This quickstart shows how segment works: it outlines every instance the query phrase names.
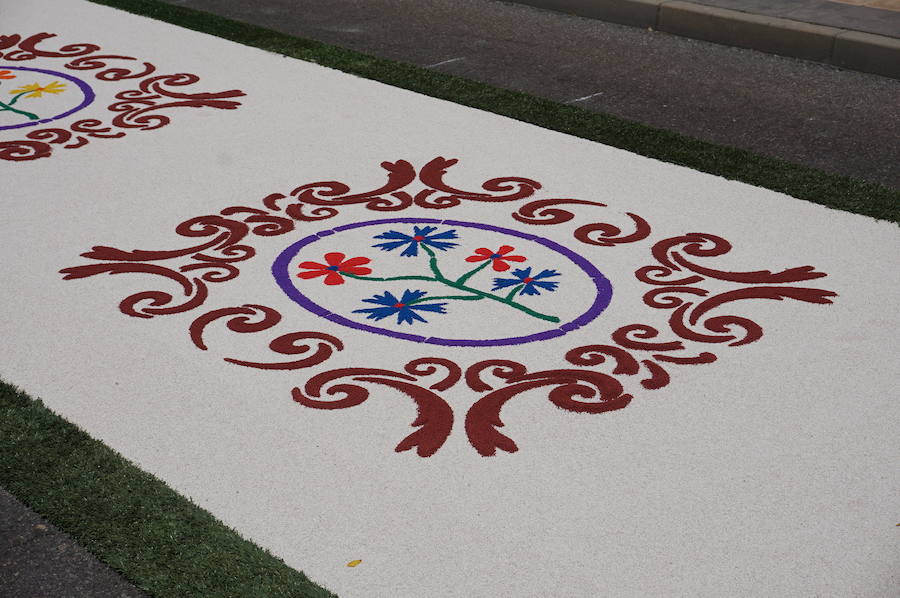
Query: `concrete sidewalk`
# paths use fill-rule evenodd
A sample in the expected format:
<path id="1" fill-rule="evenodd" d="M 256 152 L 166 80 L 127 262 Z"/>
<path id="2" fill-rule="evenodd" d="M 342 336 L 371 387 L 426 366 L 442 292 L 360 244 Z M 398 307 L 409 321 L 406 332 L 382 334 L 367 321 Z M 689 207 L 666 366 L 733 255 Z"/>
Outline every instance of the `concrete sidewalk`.
<path id="1" fill-rule="evenodd" d="M 873 7 L 826 0 L 699 0 L 691 2 L 678 0 L 511 0 L 522 4 L 623 24 L 656 30 L 696 39 L 830 64 L 844 68 L 900 79 L 900 6 L 889 2 L 869 2 Z"/>

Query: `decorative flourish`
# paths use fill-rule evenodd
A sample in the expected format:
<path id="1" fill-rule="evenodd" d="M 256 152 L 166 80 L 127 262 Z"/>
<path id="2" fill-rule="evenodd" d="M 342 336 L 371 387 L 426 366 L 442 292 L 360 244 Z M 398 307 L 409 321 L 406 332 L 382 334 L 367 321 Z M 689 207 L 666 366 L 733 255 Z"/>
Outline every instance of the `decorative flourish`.
<path id="1" fill-rule="evenodd" d="M 494 203 L 516 201 L 530 196 L 541 187 L 540 183 L 531 179 L 519 177 L 505 177 L 489 179 L 481 185 L 486 192 L 467 191 L 451 186 L 443 180 L 447 170 L 456 164 L 458 160 L 439 157 L 427 163 L 420 171 L 419 180 L 429 188 L 416 195 L 414 202 L 419 207 L 435 209 L 444 209 L 458 206 L 464 201 L 489 202 Z"/>
<path id="2" fill-rule="evenodd" d="M 142 68 L 132 71 L 130 61 L 136 61 L 133 57 L 118 55 L 89 55 L 77 58 L 67 63 L 64 67 L 75 70 L 85 70 L 104 69 L 94 74 L 95 78 L 104 81 L 116 81 L 128 79 L 139 79 L 147 76 L 156 71 L 155 66 L 147 62 L 142 62 Z M 106 68 L 110 61 L 120 61 L 125 62 L 126 66 Z"/>
<path id="3" fill-rule="evenodd" d="M 361 204 L 372 211 L 401 211 L 413 206 L 431 209 L 445 209 L 460 205 L 464 201 L 489 202 L 511 202 L 530 196 L 542 186 L 534 180 L 518 177 L 506 177 L 490 179 L 482 184 L 483 192 L 466 191 L 452 186 L 443 180 L 448 168 L 456 164 L 457 160 L 438 157 L 425 164 L 419 172 L 407 161 L 384 162 L 380 165 L 388 172 L 388 180 L 381 186 L 366 192 L 351 192 L 349 185 L 335 181 L 325 181 L 307 184 L 295 188 L 291 193 L 297 202 L 285 206 L 285 213 L 298 220 L 309 221 L 331 218 L 337 214 L 339 206 Z M 417 180 L 417 173 L 419 181 L 427 188 L 417 191 L 408 191 L 403 188 Z M 278 202 L 284 195 L 272 196 L 266 204 L 272 210 L 278 210 Z"/>
<path id="4" fill-rule="evenodd" d="M 640 268 L 635 275 L 643 282 L 660 287 L 649 291 L 644 296 L 644 304 L 657 309 L 673 310 L 668 323 L 674 332 L 683 339 L 706 343 L 725 343 L 736 346 L 756 341 L 763 336 L 762 328 L 755 322 L 744 317 L 731 315 L 709 316 L 710 312 L 726 304 L 746 299 L 760 299 L 781 300 L 788 298 L 810 303 L 829 304 L 836 293 L 819 289 L 796 287 L 772 286 L 817 279 L 826 275 L 809 266 L 792 268 L 779 272 L 765 271 L 733 272 L 702 266 L 687 257 L 719 257 L 731 251 L 731 244 L 721 237 L 698 233 L 693 233 L 660 241 L 653 246 L 652 253 L 660 264 Z M 711 296 L 709 290 L 695 286 L 707 278 L 721 281 L 753 286 L 725 291 Z"/>
<path id="5" fill-rule="evenodd" d="M 381 166 L 388 174 L 387 180 L 383 185 L 369 191 L 353 193 L 348 185 L 337 181 L 325 181 L 306 184 L 295 188 L 290 194 L 296 199 L 296 203 L 289 204 L 284 210 L 287 215 L 299 221 L 315 221 L 330 218 L 339 213 L 339 206 L 361 204 L 372 211 L 397 211 L 406 209 L 412 205 L 413 199 L 408 193 L 399 191 L 415 180 L 416 176 L 415 168 L 406 160 L 399 160 L 395 162 L 382 162 Z M 280 194 L 273 194 L 264 199 L 265 206 L 272 211 L 280 210 L 278 202 L 286 197 Z"/>
<path id="6" fill-rule="evenodd" d="M 485 248 L 479 248 L 475 250 L 475 254 L 466 258 L 466 262 L 476 262 L 490 260 L 490 263 L 495 271 L 502 272 L 508 270 L 510 266 L 507 261 L 520 262 L 526 261 L 526 257 L 518 255 L 509 255 L 515 248 L 508 245 L 504 245 L 495 251 Z"/>
<path id="7" fill-rule="evenodd" d="M 598 222 L 586 224 L 578 227 L 574 232 L 574 237 L 581 242 L 593 245 L 609 247 L 645 240 L 651 234 L 651 228 L 648 222 L 636 214 L 625 212 L 635 225 L 635 232 L 623 234 L 623 228 L 610 223 Z M 557 207 L 561 205 L 589 205 L 601 207 L 606 207 L 606 203 L 577 199 L 562 198 L 554 199 L 535 200 L 524 205 L 511 215 L 514 219 L 525 224 L 538 225 L 554 225 L 572 220 L 575 216 L 573 212 Z"/>
<path id="8" fill-rule="evenodd" d="M 434 234 L 438 227 L 431 226 L 415 227 L 412 235 L 391 230 L 374 237 L 376 239 L 387 239 L 387 242 L 372 245 L 385 251 L 391 251 L 405 246 L 404 250 L 400 255 L 406 257 L 418 257 L 418 249 L 420 245 L 444 251 L 459 245 L 446 239 L 457 239 L 456 230 L 449 230 Z"/>
<path id="9" fill-rule="evenodd" d="M 280 335 L 269 343 L 269 350 L 282 355 L 301 355 L 301 358 L 283 362 L 259 362 L 229 358 L 223 359 L 227 362 L 242 366 L 268 370 L 292 370 L 310 367 L 326 361 L 334 352 L 343 350 L 344 344 L 336 337 L 318 332 L 308 332 L 304 331 Z M 268 330 L 276 326 L 282 319 L 281 314 L 272 308 L 260 305 L 246 304 L 240 307 L 225 308 L 211 311 L 196 318 L 189 327 L 190 336 L 194 344 L 200 349 L 206 351 L 208 347 L 203 339 L 203 333 L 207 326 L 218 319 L 229 317 L 226 325 L 229 330 L 239 333 L 255 333 Z M 263 317 L 256 323 L 251 319 L 259 314 Z M 315 347 L 308 341 L 316 341 Z"/>
<path id="10" fill-rule="evenodd" d="M 237 108 L 241 104 L 233 99 L 245 95 L 241 90 L 231 90 L 214 93 L 202 92 L 187 92 L 171 88 L 192 85 L 200 80 L 196 75 L 185 73 L 152 76 L 157 68 L 149 62 L 137 63 L 134 57 L 112 54 L 99 54 L 100 46 L 93 44 L 68 44 L 55 51 L 38 47 L 57 35 L 48 33 L 39 33 L 24 38 L 18 34 L 0 36 L 0 58 L 11 61 L 24 61 L 40 58 L 69 60 L 63 66 L 67 69 L 80 71 L 93 70 L 96 79 L 103 81 L 139 80 L 137 88 L 120 92 L 115 96 L 117 100 L 107 108 L 114 114 L 108 127 L 95 118 L 75 123 L 67 129 L 41 129 L 30 131 L 24 139 L 0 142 L 0 159 L 15 161 L 39 159 L 52 155 L 55 146 L 71 149 L 86 146 L 91 138 L 118 138 L 124 136 L 127 129 L 155 129 L 169 124 L 171 118 L 162 112 L 181 107 L 203 107 L 229 110 Z M 47 85 L 29 84 L 15 91 L 16 97 L 8 103 L 0 103 L 0 110 L 17 113 L 31 121 L 40 120 L 35 113 L 14 106 L 20 97 L 37 98 L 46 93 L 53 94 L 64 90 L 64 83 L 54 82 Z M 8 79 L 10 71 L 4 70 L 0 79 Z M 85 130 L 86 121 L 91 123 L 89 132 Z M 120 130 L 112 133 L 112 126 Z"/>
<path id="11" fill-rule="evenodd" d="M 214 93 L 187 93 L 168 88 L 192 85 L 200 80 L 198 76 L 186 72 L 172 75 L 162 75 L 145 78 L 138 83 L 138 89 L 120 92 L 115 97 L 121 101 L 111 104 L 108 109 L 119 114 L 112 119 L 112 125 L 122 128 L 134 128 L 146 130 L 156 129 L 169 124 L 170 118 L 159 111 L 177 107 L 207 107 L 226 110 L 236 109 L 241 103 L 229 99 L 246 95 L 238 89 Z"/>
<path id="12" fill-rule="evenodd" d="M 298 266 L 309 271 L 298 273 L 298 278 L 309 279 L 325 275 L 324 281 L 325 285 L 339 285 L 344 283 L 343 275 L 366 275 L 371 273 L 372 269 L 362 266 L 372 261 L 367 257 L 356 257 L 347 259 L 345 254 L 338 252 L 332 252 L 324 255 L 325 264 L 309 261 L 304 261 Z"/>
<path id="13" fill-rule="evenodd" d="M 564 410 L 582 413 L 602 413 L 623 408 L 629 404 L 633 397 L 625 393 L 621 383 L 614 377 L 587 369 L 559 369 L 528 373 L 525 366 L 516 362 L 501 360 L 485 360 L 470 366 L 465 375 L 469 387 L 476 391 L 489 391 L 473 404 L 466 414 L 465 427 L 470 444 L 483 456 L 493 456 L 498 449 L 511 453 L 517 451 L 518 447 L 512 439 L 496 430 L 504 425 L 500 416 L 501 408 L 511 399 L 530 390 L 549 386 L 553 387 L 547 395 L 551 403 Z M 483 372 L 491 370 L 494 376 L 503 380 L 505 386 L 495 389 L 483 379 Z"/>
<path id="14" fill-rule="evenodd" d="M 7 80 L 16 78 L 16 76 L 12 71 L 8 70 L 0 70 L 0 79 Z"/>
<path id="15" fill-rule="evenodd" d="M 500 360 L 490 360 L 473 365 L 466 372 L 466 382 L 473 391 L 490 391 L 473 404 L 466 416 L 466 429 L 470 442 L 484 456 L 494 455 L 498 449 L 510 452 L 518 450 L 516 442 L 496 429 L 504 425 L 499 415 L 502 406 L 513 397 L 533 388 L 561 384 L 554 390 L 568 389 L 565 396 L 600 397 L 599 404 L 572 405 L 563 400 L 554 401 L 552 390 L 549 399 L 562 408 L 596 413 L 623 408 L 632 400 L 615 376 L 631 377 L 645 372 L 639 383 L 647 391 L 666 387 L 672 381 L 667 365 L 700 365 L 716 362 L 717 356 L 709 351 L 690 353 L 682 340 L 660 340 L 660 330 L 644 324 L 632 324 L 616 329 L 611 336 L 612 343 L 580 346 L 566 352 L 565 361 L 589 370 L 554 370 L 529 374 L 523 364 Z M 710 257 L 723 255 L 731 250 L 731 245 L 719 237 L 695 233 L 658 242 L 651 251 L 661 264 L 639 268 L 636 274 L 639 280 L 660 287 L 645 294 L 644 302 L 653 308 L 675 310 L 670 319 L 671 331 L 682 339 L 706 343 L 728 343 L 735 346 L 755 341 L 762 337 L 762 328 L 751 320 L 738 316 L 705 316 L 713 309 L 739 300 L 759 298 L 780 300 L 790 298 L 812 303 L 830 303 L 835 293 L 818 289 L 770 286 L 819 278 L 825 275 L 808 266 L 777 271 L 732 272 L 701 266 L 686 257 Z M 761 283 L 767 285 L 726 291 L 708 298 L 709 291 L 693 286 L 707 278 L 740 284 Z M 497 389 L 483 380 L 483 374 L 488 371 L 505 383 Z M 596 382 L 596 387 L 571 387 L 581 379 Z M 609 374 L 598 372 L 595 368 L 611 363 Z M 682 296 L 705 298 L 698 305 Z M 694 329 L 701 322 L 707 334 Z M 590 371 L 600 378 L 584 378 Z M 745 332 L 742 336 L 732 333 L 735 328 Z"/>
<path id="16" fill-rule="evenodd" d="M 71 44 L 65 45 L 56 50 L 49 50 L 36 47 L 41 43 L 56 36 L 56 34 L 43 32 L 35 34 L 23 39 L 20 34 L 0 35 L 0 57 L 12 61 L 18 61 L 31 60 L 38 57 L 47 58 L 57 58 L 82 56 L 99 50 L 100 46 L 93 44 Z"/>
<path id="17" fill-rule="evenodd" d="M 212 215 L 190 219 L 176 227 L 176 233 L 184 237 L 212 239 L 182 249 L 155 251 L 135 250 L 127 251 L 105 246 L 96 246 L 81 256 L 103 262 L 60 269 L 66 280 L 84 278 L 101 274 L 143 273 L 156 275 L 177 283 L 184 297 L 182 301 L 177 300 L 173 294 L 158 290 L 139 292 L 124 298 L 120 304 L 120 310 L 129 316 L 145 318 L 188 311 L 202 305 L 208 296 L 208 284 L 225 282 L 238 276 L 239 270 L 234 264 L 250 259 L 255 255 L 255 248 L 241 243 L 251 232 L 259 235 L 270 234 L 274 225 L 284 232 L 292 231 L 292 223 L 283 220 L 261 220 L 259 215 L 248 209 L 250 215 L 241 220 Z M 152 262 L 165 261 L 189 256 L 192 261 L 177 267 L 168 267 Z M 241 208 L 229 208 L 222 211 L 231 214 L 240 212 Z M 257 225 L 251 230 L 250 223 Z"/>
<path id="18" fill-rule="evenodd" d="M 460 377 L 460 368 L 450 360 L 422 358 L 408 362 L 402 372 L 370 368 L 343 368 L 320 373 L 310 378 L 301 389 L 297 387 L 292 390 L 293 400 L 305 407 L 328 410 L 350 408 L 365 402 L 370 396 L 369 392 L 361 383 L 376 384 L 394 389 L 412 399 L 417 406 L 417 416 L 411 425 L 419 428 L 400 442 L 395 448 L 396 453 L 415 448 L 419 457 L 429 457 L 435 454 L 448 438 L 453 426 L 453 409 L 435 390 L 445 390 L 453 386 Z M 445 367 L 448 372 L 443 380 L 427 388 L 420 385 L 418 378 L 437 372 L 436 366 Z M 336 394 L 338 398 L 323 399 L 323 393 L 333 398 Z"/>

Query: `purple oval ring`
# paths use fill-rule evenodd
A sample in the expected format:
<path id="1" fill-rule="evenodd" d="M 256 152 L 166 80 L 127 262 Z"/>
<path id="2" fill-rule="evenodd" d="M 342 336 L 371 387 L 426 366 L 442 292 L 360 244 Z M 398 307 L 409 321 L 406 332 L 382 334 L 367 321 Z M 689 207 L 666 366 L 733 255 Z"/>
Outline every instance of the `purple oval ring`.
<path id="1" fill-rule="evenodd" d="M 537 236 L 506 228 L 471 222 L 421 218 L 395 218 L 369 221 L 340 226 L 311 235 L 292 244 L 278 255 L 272 266 L 272 273 L 280 288 L 294 301 L 306 310 L 335 323 L 355 329 L 409 341 L 446 346 L 479 346 L 483 347 L 521 344 L 558 337 L 584 326 L 600 315 L 610 303 L 612 296 L 612 284 L 590 261 L 556 242 Z M 344 231 L 373 225 L 398 224 L 435 224 L 491 231 L 532 241 L 564 256 L 584 271 L 593 282 L 597 291 L 594 301 L 586 311 L 574 319 L 553 329 L 526 336 L 495 339 L 452 339 L 437 337 L 428 337 L 396 331 L 360 323 L 329 311 L 310 299 L 296 288 L 292 281 L 289 270 L 290 263 L 303 248 L 327 236 Z"/>

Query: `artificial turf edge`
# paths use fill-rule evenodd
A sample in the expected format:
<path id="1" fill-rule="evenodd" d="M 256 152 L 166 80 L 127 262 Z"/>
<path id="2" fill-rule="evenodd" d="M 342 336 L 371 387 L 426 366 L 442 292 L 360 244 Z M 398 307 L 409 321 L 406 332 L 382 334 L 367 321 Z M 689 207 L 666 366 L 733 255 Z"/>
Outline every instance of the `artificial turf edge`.
<path id="1" fill-rule="evenodd" d="M 431 70 L 382 58 L 308 39 L 301 38 L 182 6 L 175 6 L 160 0 L 88 0 L 94 3 L 104 5 L 268 51 L 314 63 L 393 86 L 504 116 L 570 135 L 598 142 L 649 157 L 764 188 L 835 209 L 900 223 L 900 192 L 876 183 L 830 173 L 732 147 L 718 145 L 680 134 L 616 117 Z"/>
<path id="2" fill-rule="evenodd" d="M 164 482 L 144 471 L 16 387 L 0 379 L 0 485 L 139 588 L 156 598 L 262 597 L 295 598 L 337 598 L 333 594 L 265 550 L 243 538 L 212 515 L 168 487 Z"/>

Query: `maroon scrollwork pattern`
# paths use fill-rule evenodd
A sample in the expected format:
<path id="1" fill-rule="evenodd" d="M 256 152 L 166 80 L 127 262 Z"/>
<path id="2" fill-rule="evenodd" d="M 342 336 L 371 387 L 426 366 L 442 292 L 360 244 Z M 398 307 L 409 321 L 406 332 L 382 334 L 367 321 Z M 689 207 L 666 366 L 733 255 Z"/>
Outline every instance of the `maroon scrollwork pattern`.
<path id="1" fill-rule="evenodd" d="M 96 73 L 95 77 L 100 80 L 109 81 L 117 81 L 127 79 L 137 79 L 146 77 L 155 72 L 156 68 L 154 65 L 148 62 L 142 62 L 142 68 L 135 70 L 120 67 L 107 68 Z M 65 67 L 74 70 L 87 70 L 100 69 L 106 67 L 109 61 L 136 61 L 134 57 L 118 55 L 89 55 L 77 58 L 66 64 Z"/>
<path id="2" fill-rule="evenodd" d="M 333 335 L 312 331 L 298 331 L 278 336 L 269 343 L 269 349 L 276 354 L 302 357 L 290 361 L 268 362 L 251 361 L 224 357 L 224 361 L 242 366 L 267 370 L 292 370 L 310 367 L 324 362 L 336 351 L 344 350 L 343 342 Z M 242 333 L 255 333 L 269 330 L 280 323 L 283 316 L 276 310 L 266 306 L 251 304 L 246 304 L 239 307 L 225 308 L 211 311 L 195 319 L 189 327 L 189 334 L 195 346 L 202 350 L 208 349 L 203 337 L 203 333 L 207 326 L 218 319 L 227 318 L 226 327 L 233 332 Z M 254 316 L 261 316 L 257 322 L 253 320 Z"/>
<path id="3" fill-rule="evenodd" d="M 431 457 L 442 447 L 451 433 L 454 418 L 452 408 L 435 390 L 446 390 L 460 379 L 460 368 L 450 360 L 422 358 L 407 363 L 403 372 L 371 368 L 343 368 L 324 372 L 311 377 L 301 388 L 297 387 L 292 390 L 294 401 L 306 407 L 327 410 L 350 408 L 359 405 L 371 397 L 365 384 L 374 384 L 394 389 L 412 399 L 417 409 L 417 416 L 410 426 L 419 428 L 403 439 L 395 448 L 396 453 L 415 448 L 419 457 Z M 427 387 L 420 384 L 420 378 L 436 373 L 440 366 L 448 371 L 443 379 Z"/>
<path id="4" fill-rule="evenodd" d="M 199 77 L 189 73 L 154 75 L 158 67 L 149 62 L 142 62 L 131 56 L 99 53 L 100 46 L 88 43 L 64 45 L 54 50 L 37 47 L 57 35 L 49 33 L 38 33 L 24 38 L 18 34 L 0 36 L 0 58 L 10 61 L 22 61 L 44 58 L 70 59 L 62 67 L 76 71 L 93 71 L 97 80 L 107 82 L 138 80 L 137 89 L 122 91 L 115 95 L 116 101 L 107 107 L 113 114 L 110 124 L 106 124 L 97 119 L 83 119 L 71 124 L 68 129 L 55 128 L 30 131 L 23 139 L 0 142 L 0 160 L 20 161 L 44 158 L 52 155 L 55 145 L 70 150 L 88 145 L 91 138 L 99 139 L 122 138 L 128 129 L 151 130 L 170 124 L 170 117 L 165 113 L 172 109 L 185 107 L 233 110 L 241 105 L 234 99 L 246 95 L 237 89 L 213 93 L 205 92 L 189 92 L 179 89 L 199 82 Z"/>
<path id="5" fill-rule="evenodd" d="M 652 254 L 659 264 L 642 267 L 635 274 L 640 281 L 657 287 L 644 294 L 644 304 L 657 309 L 672 310 L 669 322 L 672 331 L 683 339 L 705 343 L 727 343 L 732 346 L 748 344 L 762 338 L 763 330 L 759 324 L 742 316 L 732 315 L 712 315 L 711 312 L 728 304 L 748 299 L 793 300 L 810 303 L 829 304 L 836 293 L 820 289 L 784 285 L 818 279 L 826 275 L 810 266 L 796 267 L 777 272 L 767 270 L 751 271 L 728 271 L 700 265 L 693 258 L 719 257 L 732 251 L 731 243 L 720 237 L 697 232 L 660 241 L 653 246 Z M 738 284 L 744 286 L 714 294 L 698 285 L 707 279 Z"/>
<path id="6" fill-rule="evenodd" d="M 439 157 L 428 162 L 420 171 L 419 179 L 428 188 L 416 196 L 415 203 L 418 207 L 437 209 L 444 209 L 458 206 L 464 201 L 489 202 L 506 202 L 515 201 L 531 196 L 542 187 L 540 183 L 531 179 L 519 177 L 499 177 L 485 181 L 482 185 L 483 191 L 466 191 L 452 186 L 443 180 L 448 169 L 456 164 L 458 160 Z"/>
<path id="7" fill-rule="evenodd" d="M 41 43 L 56 36 L 56 34 L 42 32 L 30 36 L 23 39 L 20 34 L 0 35 L 0 58 L 11 61 L 18 61 L 31 60 L 38 57 L 51 58 L 70 58 L 82 56 L 99 50 L 100 46 L 93 44 L 70 44 L 62 46 L 56 50 L 49 50 L 36 47 Z"/>
<path id="8" fill-rule="evenodd" d="M 594 222 L 582 225 L 576 228 L 573 235 L 577 240 L 590 245 L 612 247 L 617 245 L 638 242 L 648 237 L 651 233 L 651 227 L 645 219 L 633 213 L 625 213 L 634 223 L 634 231 L 626 234 L 621 227 L 611 223 L 601 222 Z M 575 216 L 574 212 L 558 207 L 562 205 L 590 205 L 600 207 L 607 207 L 605 203 L 587 200 L 565 198 L 536 200 L 523 205 L 511 216 L 516 220 L 525 224 L 544 225 L 558 224 L 572 220 Z"/>
<path id="9" fill-rule="evenodd" d="M 489 202 L 505 202 L 514 201 L 530 196 L 542 186 L 537 181 L 520 177 L 500 177 L 487 180 L 482 185 L 483 191 L 466 191 L 452 186 L 443 180 L 448 169 L 459 161 L 438 157 L 428 162 L 418 172 L 408 161 L 384 162 L 380 165 L 388 174 L 387 181 L 378 188 L 364 192 L 351 192 L 349 185 L 336 181 L 325 181 L 307 184 L 295 188 L 290 194 L 297 202 L 285 207 L 285 213 L 297 220 L 304 221 L 323 220 L 337 215 L 339 206 L 359 204 L 372 211 L 401 211 L 414 206 L 429 209 L 444 209 L 458 206 L 464 201 Z M 281 199 L 286 199 L 285 195 L 275 194 L 264 202 L 269 209 L 276 210 Z M 426 188 L 413 192 L 403 189 L 417 180 Z"/>
<path id="10" fill-rule="evenodd" d="M 106 246 L 96 246 L 81 256 L 104 263 L 75 266 L 60 270 L 65 280 L 85 278 L 105 273 L 112 274 L 135 273 L 153 274 L 177 283 L 181 288 L 184 299 L 178 299 L 170 292 L 159 290 L 144 291 L 126 297 L 120 304 L 120 310 L 129 316 L 147 318 L 189 311 L 203 304 L 208 296 L 208 284 L 226 282 L 239 276 L 238 263 L 254 258 L 256 250 L 244 241 L 249 235 L 270 236 L 284 234 L 295 229 L 291 219 L 269 214 L 263 210 L 242 206 L 234 206 L 221 211 L 221 215 L 209 215 L 189 219 L 176 227 L 175 232 L 182 237 L 209 239 L 200 243 L 173 250 L 123 250 Z M 177 266 L 165 266 L 154 262 L 167 261 L 180 258 L 189 258 L 190 262 Z"/>
<path id="11" fill-rule="evenodd" d="M 475 402 L 468 411 L 465 420 L 465 430 L 471 445 L 483 456 L 495 456 L 497 449 L 512 453 L 518 450 L 516 443 L 509 437 L 499 432 L 497 428 L 504 426 L 499 413 L 506 403 L 517 396 L 531 390 L 549 386 L 548 399 L 560 409 L 582 413 L 601 413 L 625 408 L 634 397 L 625 393 L 622 384 L 613 376 L 587 369 L 557 369 L 528 373 L 526 366 L 516 362 L 501 360 L 486 360 L 470 366 L 465 375 L 468 386 L 475 391 L 489 391 Z M 503 380 L 503 385 L 495 389 L 483 379 L 485 371 L 489 371 L 497 378 Z"/>

